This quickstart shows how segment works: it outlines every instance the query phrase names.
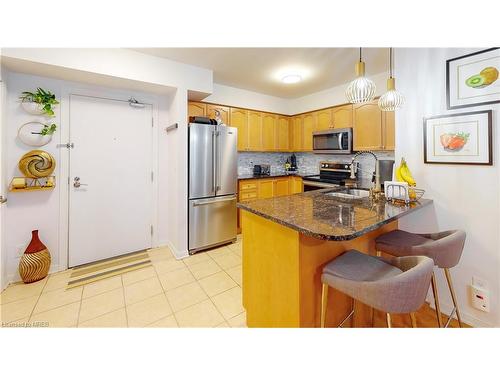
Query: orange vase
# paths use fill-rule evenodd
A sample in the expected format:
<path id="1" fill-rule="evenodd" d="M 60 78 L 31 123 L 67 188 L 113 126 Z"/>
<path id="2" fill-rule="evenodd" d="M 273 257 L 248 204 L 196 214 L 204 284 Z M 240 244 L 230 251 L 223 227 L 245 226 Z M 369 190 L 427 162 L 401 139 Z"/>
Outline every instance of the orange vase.
<path id="1" fill-rule="evenodd" d="M 38 230 L 34 230 L 32 233 L 32 239 L 21 258 L 19 265 L 19 273 L 24 283 L 31 283 L 42 279 L 46 277 L 50 268 L 51 260 L 50 252 L 44 244 L 40 241 L 38 234 Z"/>

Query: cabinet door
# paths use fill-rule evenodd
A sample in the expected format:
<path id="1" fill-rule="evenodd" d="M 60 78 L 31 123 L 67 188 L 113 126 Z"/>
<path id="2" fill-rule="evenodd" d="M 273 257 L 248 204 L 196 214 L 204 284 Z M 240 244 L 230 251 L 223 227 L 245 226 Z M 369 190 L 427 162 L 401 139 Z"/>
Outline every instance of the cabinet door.
<path id="1" fill-rule="evenodd" d="M 291 194 L 302 193 L 303 191 L 303 184 L 302 179 L 301 177 L 291 176 L 290 179 L 289 184 L 290 182 L 290 188 L 289 193 Z"/>
<path id="2" fill-rule="evenodd" d="M 230 108 L 230 122 L 231 126 L 238 128 L 238 151 L 248 151 L 249 146 L 248 143 L 249 138 L 248 117 L 248 111 L 243 109 L 235 108 Z"/>
<path id="3" fill-rule="evenodd" d="M 319 131 L 326 130 L 333 126 L 332 123 L 332 110 L 330 109 L 325 109 L 327 110 L 323 110 L 316 112 L 316 131 Z"/>
<path id="4" fill-rule="evenodd" d="M 262 143 L 264 151 L 277 151 L 276 138 L 276 115 L 272 114 L 264 113 L 262 116 Z"/>
<path id="5" fill-rule="evenodd" d="M 289 195 L 289 181 L 288 177 L 284 177 L 286 178 L 279 178 L 274 181 L 275 186 L 274 187 L 274 196 L 277 197 Z"/>
<path id="6" fill-rule="evenodd" d="M 194 102 L 188 102 L 188 117 L 195 116 L 206 116 L 206 106 L 208 106 L 204 103 Z"/>
<path id="7" fill-rule="evenodd" d="M 332 109 L 332 122 L 333 128 L 353 128 L 353 107 L 350 103 L 349 105 L 340 106 Z"/>
<path id="8" fill-rule="evenodd" d="M 304 151 L 312 151 L 312 145 L 313 141 L 312 136 L 313 130 L 315 126 L 315 117 L 313 113 L 304 115 L 303 122 L 303 140 L 302 142 Z"/>
<path id="9" fill-rule="evenodd" d="M 277 149 L 280 151 L 289 151 L 290 145 L 290 137 L 289 122 L 289 118 L 282 116 L 278 116 L 277 120 L 276 133 L 276 137 Z"/>
<path id="10" fill-rule="evenodd" d="M 395 112 L 382 112 L 383 120 L 383 131 L 384 147 L 383 145 L 384 150 L 395 150 Z"/>
<path id="11" fill-rule="evenodd" d="M 263 179 L 265 180 L 260 180 L 258 184 L 258 197 L 259 199 L 272 198 L 274 195 L 274 180 L 272 179 Z"/>
<path id="12" fill-rule="evenodd" d="M 224 124 L 229 125 L 230 125 L 229 120 L 230 119 L 229 112 L 229 107 L 215 105 L 207 104 L 206 115 L 210 118 L 215 119 L 216 117 L 215 111 L 217 110 L 220 112 L 220 116 Z"/>
<path id="13" fill-rule="evenodd" d="M 248 150 L 253 151 L 260 151 L 263 149 L 262 140 L 262 112 L 248 111 L 248 135 L 249 133 L 248 142 Z"/>
<path id="14" fill-rule="evenodd" d="M 293 151 L 302 151 L 303 149 L 303 130 L 302 132 L 303 124 L 303 116 L 295 116 L 292 121 L 293 125 Z"/>
<path id="15" fill-rule="evenodd" d="M 353 110 L 353 123 L 354 149 L 355 151 L 368 150 L 382 150 L 383 143 L 382 140 L 382 115 L 380 110 L 376 101 L 372 101 L 372 102 L 354 105 Z"/>

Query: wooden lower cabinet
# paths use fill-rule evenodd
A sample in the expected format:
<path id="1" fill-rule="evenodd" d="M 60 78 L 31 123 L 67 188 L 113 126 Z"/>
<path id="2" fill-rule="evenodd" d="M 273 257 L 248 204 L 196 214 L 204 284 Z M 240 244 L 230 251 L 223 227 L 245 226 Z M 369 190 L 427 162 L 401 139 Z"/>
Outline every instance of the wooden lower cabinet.
<path id="1" fill-rule="evenodd" d="M 261 178 L 240 180 L 238 184 L 238 201 L 249 201 L 253 200 L 284 196 L 303 192 L 302 178 L 297 176 L 288 176 L 287 177 Z M 241 221 L 241 212 L 238 208 L 238 226 L 237 224 L 238 233 L 241 233 L 240 225 Z"/>

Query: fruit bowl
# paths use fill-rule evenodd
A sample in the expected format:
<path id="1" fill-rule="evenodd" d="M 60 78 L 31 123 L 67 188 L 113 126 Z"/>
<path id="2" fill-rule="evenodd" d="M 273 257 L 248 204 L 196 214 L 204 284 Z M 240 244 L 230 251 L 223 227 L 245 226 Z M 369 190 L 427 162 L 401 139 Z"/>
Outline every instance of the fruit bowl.
<path id="1" fill-rule="evenodd" d="M 421 199 L 425 192 L 425 190 L 413 186 L 409 186 L 407 183 L 403 183 L 394 181 L 386 181 L 384 184 L 384 191 L 386 200 L 395 203 L 401 203 L 408 204 L 416 202 Z"/>

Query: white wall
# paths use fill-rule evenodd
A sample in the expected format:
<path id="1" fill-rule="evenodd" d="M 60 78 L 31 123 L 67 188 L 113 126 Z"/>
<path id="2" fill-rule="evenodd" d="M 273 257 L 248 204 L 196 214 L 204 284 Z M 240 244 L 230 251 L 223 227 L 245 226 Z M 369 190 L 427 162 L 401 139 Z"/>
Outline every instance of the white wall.
<path id="1" fill-rule="evenodd" d="M 464 229 L 467 233 L 466 245 L 459 265 L 451 270 L 457 295 L 464 318 L 469 323 L 480 326 L 500 326 L 500 308 L 499 304 L 500 284 L 500 249 L 499 244 L 500 210 L 499 203 L 500 173 L 498 158 L 500 146 L 498 110 L 500 106 L 480 106 L 451 111 L 446 109 L 446 60 L 476 51 L 475 49 L 440 49 L 397 49 L 395 53 L 395 74 L 397 86 L 406 97 L 406 105 L 396 113 L 396 160 L 405 157 L 417 181 L 418 185 L 426 190 L 426 197 L 434 200 L 434 206 L 403 218 L 400 222 L 400 228 L 412 231 L 438 231 L 456 228 Z M 493 166 L 463 166 L 423 164 L 423 118 L 428 116 L 475 111 L 493 109 Z M 473 309 L 469 302 L 468 286 L 473 275 L 488 280 L 491 298 L 491 313 L 486 313 Z M 452 305 L 442 271 L 438 271 L 438 277 L 441 303 L 443 310 L 450 311 Z"/>
<path id="2" fill-rule="evenodd" d="M 222 104 L 235 107 L 239 107 L 283 114 L 290 114 L 290 108 L 288 99 L 263 94 L 256 92 L 218 84 L 213 84 L 213 93 L 201 101 L 213 103 Z"/>
<path id="3" fill-rule="evenodd" d="M 5 173 L 6 168 L 5 141 L 3 127 L 5 123 L 5 107 L 6 91 L 4 79 L 6 73 L 3 67 L 0 64 L 0 185 L 3 180 L 3 176 Z M 7 276 L 7 254 L 5 248 L 4 223 L 5 223 L 3 207 L 0 206 L 0 292 L 7 286 L 8 281 Z M 5 186 L 0 186 L 0 195 L 6 196 Z"/>
<path id="4" fill-rule="evenodd" d="M 69 151 L 64 148 L 58 148 L 57 143 L 65 143 L 69 140 L 62 135 L 68 134 L 69 117 L 60 115 L 68 112 L 69 94 L 82 91 L 95 93 L 102 97 L 108 97 L 126 100 L 131 96 L 149 103 L 156 103 L 155 116 L 158 120 L 158 146 L 162 145 L 166 136 L 164 129 L 169 122 L 168 109 L 170 97 L 154 95 L 132 91 L 124 91 L 30 75 L 9 73 L 7 77 L 8 88 L 6 102 L 6 112 L 7 120 L 3 128 L 6 142 L 6 166 L 5 177 L 2 183 L 5 189 L 12 177 L 20 175 L 17 165 L 19 159 L 25 152 L 34 149 L 21 143 L 17 138 L 18 127 L 28 121 L 33 121 L 35 117 L 27 113 L 21 108 L 18 98 L 22 91 L 32 90 L 39 86 L 51 90 L 61 102 L 56 106 L 53 121 L 59 126 L 52 141 L 41 148 L 51 153 L 56 158 L 56 186 L 54 190 L 48 191 L 9 193 L 7 204 L 3 207 L 5 216 L 4 225 L 5 247 L 7 258 L 7 274 L 10 281 L 18 279 L 18 247 L 25 248 L 29 241 L 31 230 L 39 228 L 41 239 L 51 251 L 52 261 L 52 271 L 56 271 L 66 269 L 67 244 L 64 240 L 66 236 L 66 220 L 64 208 L 64 198 L 68 187 L 62 176 L 67 176 L 68 170 L 62 170 L 61 163 Z M 159 181 L 158 196 L 159 205 L 157 215 L 159 224 L 155 225 L 157 232 L 156 245 L 166 245 L 167 225 L 165 219 L 168 215 L 168 206 L 163 203 L 168 199 L 164 184 L 164 179 L 157 173 Z M 169 150 L 163 147 L 160 151 L 161 155 L 154 164 L 158 166 L 158 171 L 164 171 L 168 169 L 170 154 Z"/>

